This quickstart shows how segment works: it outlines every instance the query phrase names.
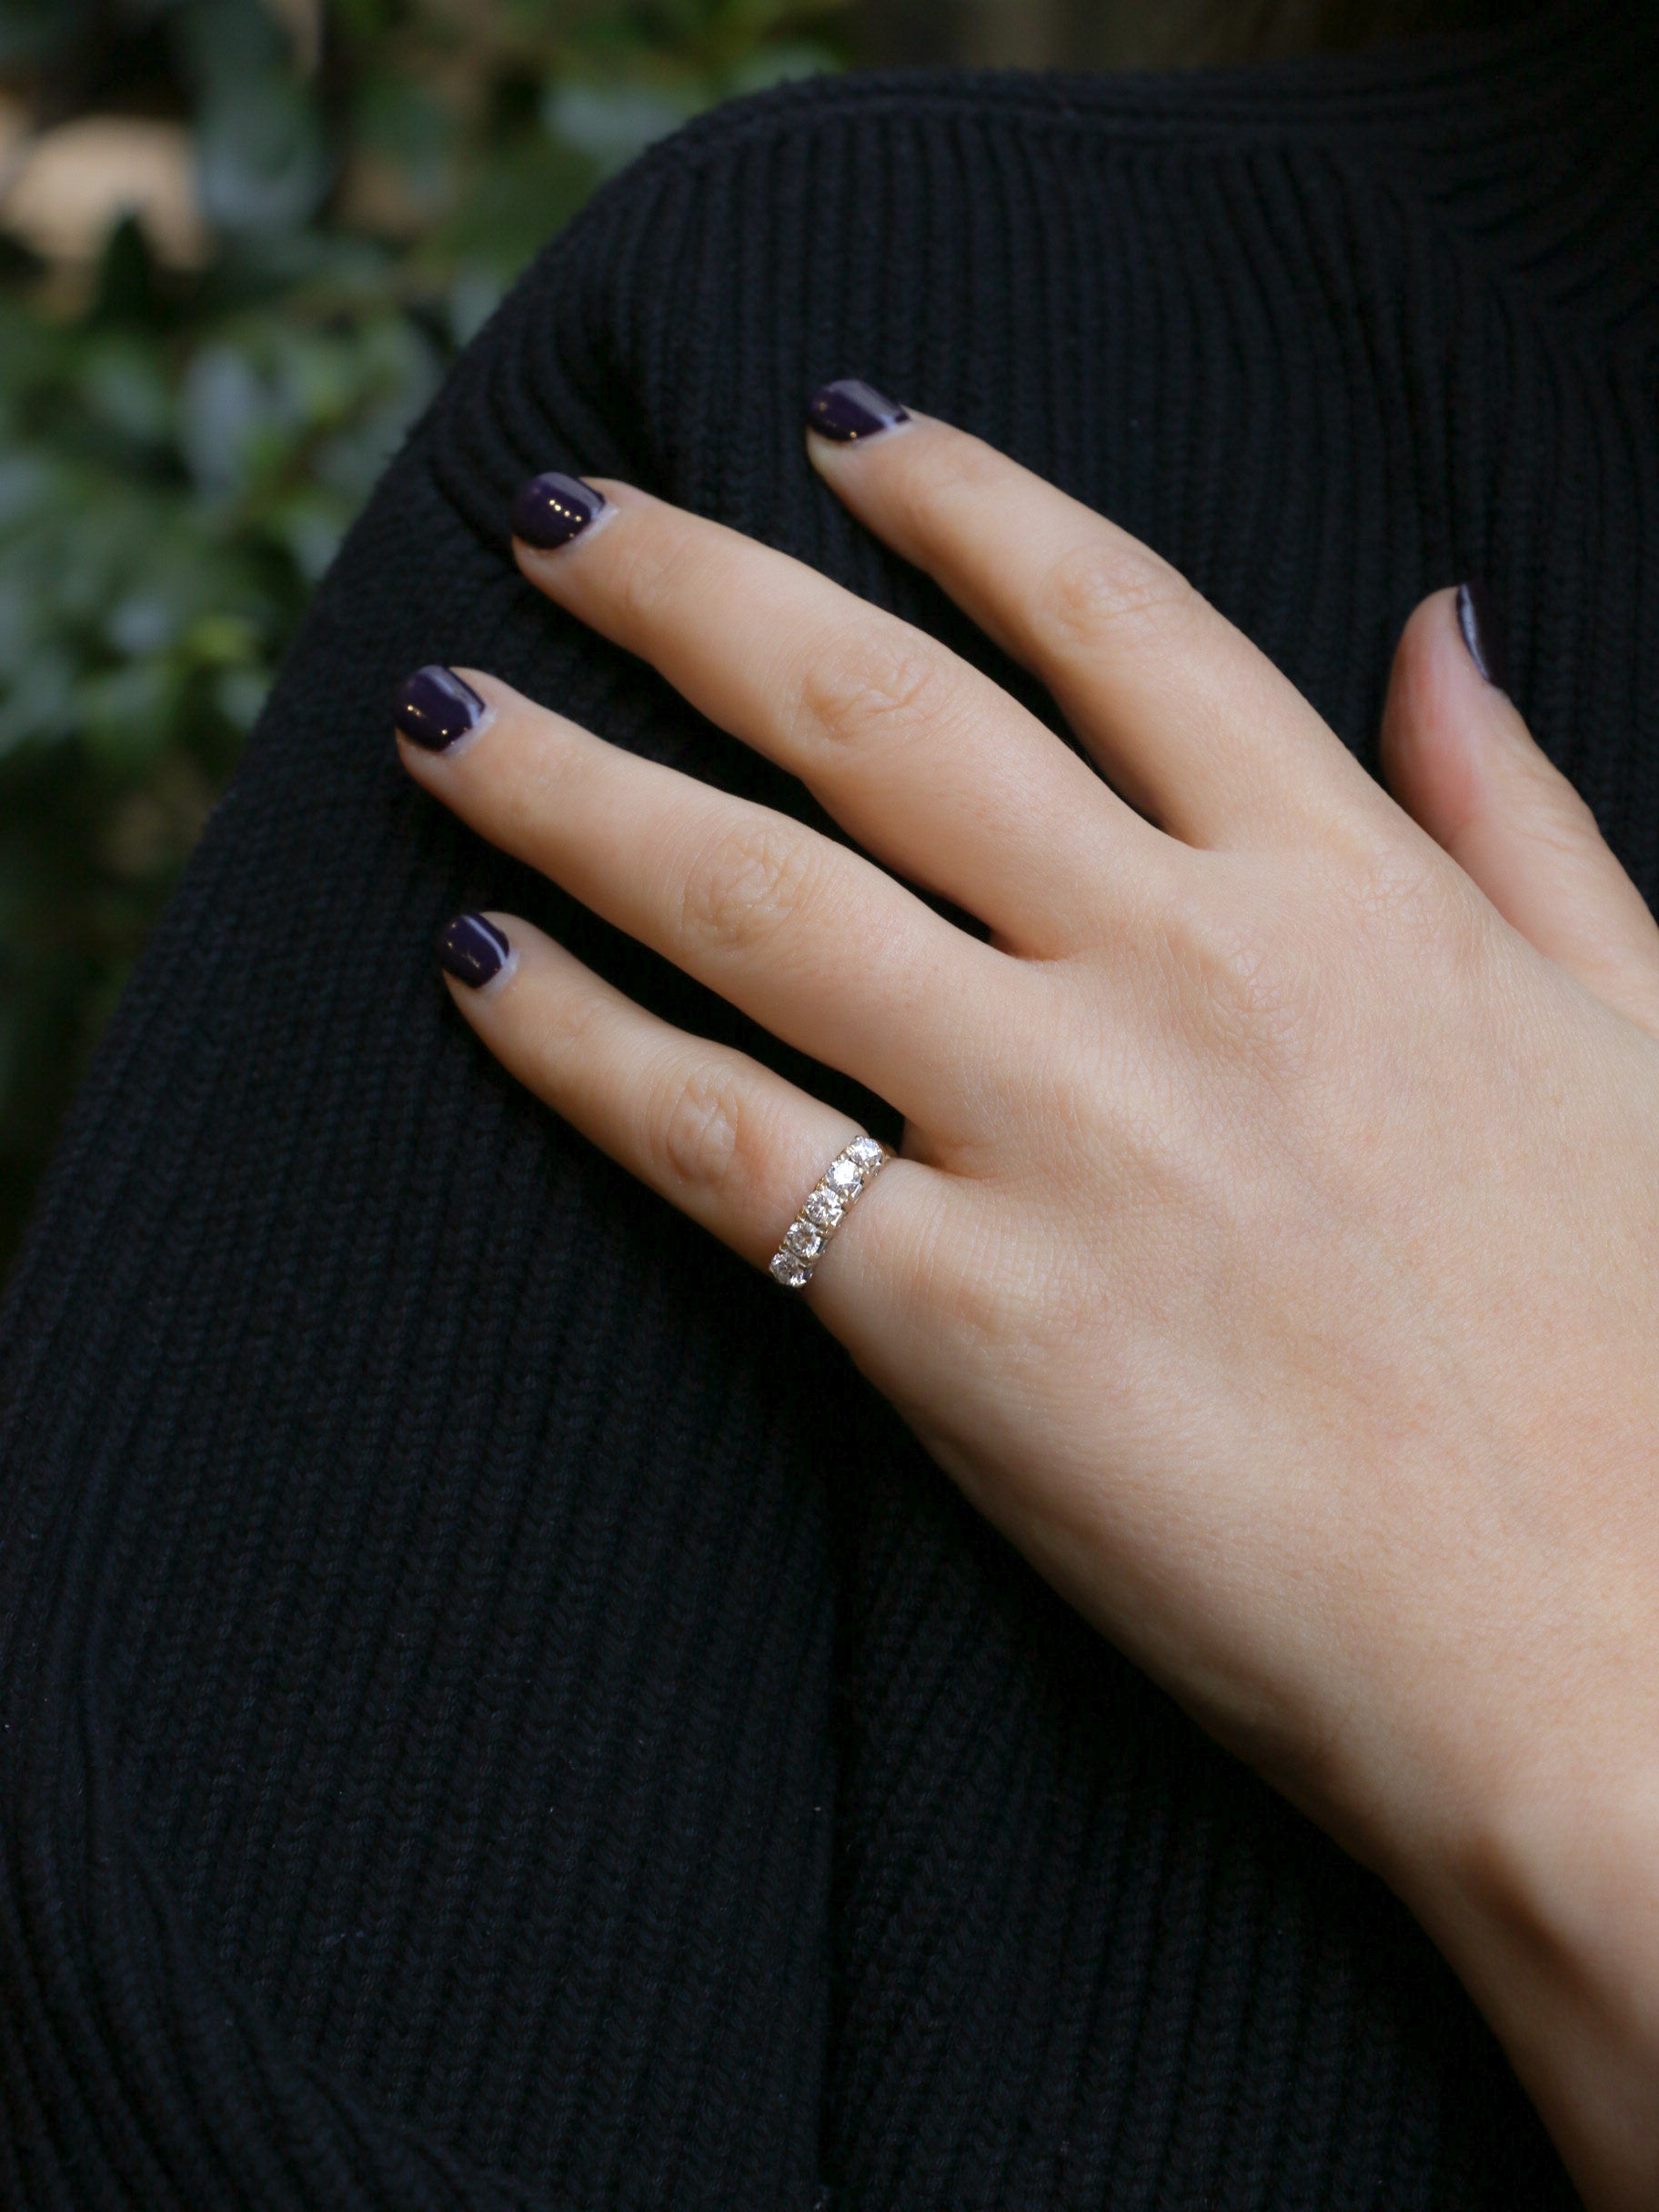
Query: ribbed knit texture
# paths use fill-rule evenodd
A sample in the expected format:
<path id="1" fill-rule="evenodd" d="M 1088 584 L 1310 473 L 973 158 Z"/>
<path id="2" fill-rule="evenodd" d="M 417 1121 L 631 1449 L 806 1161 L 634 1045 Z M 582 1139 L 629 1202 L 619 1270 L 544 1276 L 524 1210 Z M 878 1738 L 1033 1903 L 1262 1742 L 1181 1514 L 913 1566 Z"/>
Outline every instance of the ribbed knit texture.
<path id="1" fill-rule="evenodd" d="M 1160 547 L 1271 653 L 1369 759 L 1393 642 L 1423 593 L 1476 573 L 1509 624 L 1518 699 L 1651 899 L 1659 883 L 1659 35 L 1644 9 L 1555 9 L 1523 33 L 1333 65 L 1179 80 L 885 77 L 795 87 L 698 124 L 612 186 L 518 287 L 397 460 L 340 559 L 87 1084 L 7 1311 L 0 1391 L 0 2203 L 37 2212 L 790 2207 L 1531 2207 L 1571 2201 L 1552 2151 L 1485 2027 L 1405 1912 L 1084 1629 L 969 1512 L 815 1322 L 514 1089 L 455 1018 L 430 967 L 432 930 L 466 902 L 524 910 L 659 1010 L 759 1049 L 894 1133 L 887 1111 L 789 1053 L 460 830 L 398 770 L 387 725 L 396 679 L 430 659 L 483 665 L 619 742 L 789 805 L 800 795 L 520 581 L 504 539 L 514 488 L 548 466 L 621 474 L 802 556 L 1017 681 L 927 587 L 864 538 L 802 459 L 801 405 L 819 381 L 852 374 L 981 433 Z"/>

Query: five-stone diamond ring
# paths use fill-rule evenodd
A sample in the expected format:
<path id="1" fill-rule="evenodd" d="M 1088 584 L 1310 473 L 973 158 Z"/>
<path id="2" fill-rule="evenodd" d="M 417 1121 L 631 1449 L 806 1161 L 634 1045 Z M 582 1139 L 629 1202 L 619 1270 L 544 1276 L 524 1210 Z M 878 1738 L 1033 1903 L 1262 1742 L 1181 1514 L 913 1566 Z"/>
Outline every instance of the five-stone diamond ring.
<path id="1" fill-rule="evenodd" d="M 786 1289 L 799 1292 L 805 1288 L 822 1252 L 861 1191 L 875 1178 L 890 1155 L 876 1139 L 863 1134 L 839 1151 L 808 1196 L 769 1265 L 774 1280 Z"/>

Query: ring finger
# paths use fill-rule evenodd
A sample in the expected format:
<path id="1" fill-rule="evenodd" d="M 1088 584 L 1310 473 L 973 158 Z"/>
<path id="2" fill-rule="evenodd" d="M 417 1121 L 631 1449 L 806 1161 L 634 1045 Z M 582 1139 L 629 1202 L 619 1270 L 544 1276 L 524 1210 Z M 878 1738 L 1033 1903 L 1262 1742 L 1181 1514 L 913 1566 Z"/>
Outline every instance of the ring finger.
<path id="1" fill-rule="evenodd" d="M 757 1266 L 768 1265 L 815 1181 L 859 1131 L 843 1114 L 739 1051 L 686 1033 L 638 1005 L 543 933 L 516 916 L 458 915 L 444 932 L 439 950 L 456 1002 L 490 1051 L 519 1081 L 621 1165 Z M 813 1297 L 844 1337 L 864 1330 L 885 1341 L 913 1310 L 916 1256 L 932 1242 L 928 1223 L 950 1200 L 948 1177 L 915 1161 L 890 1163 L 859 1191 L 827 1243 L 812 1277 Z M 841 1242 L 857 1204 L 857 1232 Z"/>

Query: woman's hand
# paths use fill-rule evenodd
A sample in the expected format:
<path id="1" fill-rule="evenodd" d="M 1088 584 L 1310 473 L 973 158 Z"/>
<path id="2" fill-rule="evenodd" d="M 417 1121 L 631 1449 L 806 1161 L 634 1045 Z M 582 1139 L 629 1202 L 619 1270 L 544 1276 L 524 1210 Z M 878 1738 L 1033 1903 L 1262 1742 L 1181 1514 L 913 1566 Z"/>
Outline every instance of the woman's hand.
<path id="1" fill-rule="evenodd" d="M 702 712 L 799 777 L 870 856 L 613 747 L 480 673 L 412 679 L 399 713 L 409 771 L 466 820 L 792 1042 L 866 1083 L 904 1114 L 905 1144 L 824 1252 L 808 1299 L 970 1497 L 1088 1617 L 1406 1896 L 1489 2012 L 1587 2196 L 1607 2207 L 1659 2202 L 1659 933 L 1582 805 L 1478 665 L 1478 607 L 1447 591 L 1418 609 L 1402 644 L 1383 733 L 1390 798 L 1262 656 L 1146 548 L 973 439 L 842 386 L 819 397 L 810 457 L 840 498 L 1048 685 L 1103 775 L 943 647 L 789 558 L 622 486 L 538 478 L 515 510 L 522 570 L 558 605 L 650 662 Z M 447 932 L 457 1001 L 490 1051 L 593 1141 L 760 1267 L 851 1125 L 757 1061 L 668 1027 L 522 921 L 498 914 Z M 906 883 L 940 893 L 989 925 L 986 943 L 940 918 Z"/>

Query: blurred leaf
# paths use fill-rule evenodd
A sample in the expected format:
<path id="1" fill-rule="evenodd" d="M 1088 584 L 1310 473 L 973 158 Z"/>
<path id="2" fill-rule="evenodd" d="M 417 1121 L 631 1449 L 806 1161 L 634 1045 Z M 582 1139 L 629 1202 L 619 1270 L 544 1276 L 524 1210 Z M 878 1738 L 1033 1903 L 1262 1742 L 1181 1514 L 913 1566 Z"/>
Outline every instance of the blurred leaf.
<path id="1" fill-rule="evenodd" d="M 252 729 L 270 689 L 270 677 L 253 668 L 226 669 L 215 679 L 211 695 L 221 714 L 236 729 L 245 733 Z"/>
<path id="2" fill-rule="evenodd" d="M 192 625 L 187 640 L 189 653 L 195 660 L 206 666 L 237 666 L 257 659 L 260 641 L 255 627 L 245 618 L 224 612 L 213 612 L 201 617 Z"/>
<path id="3" fill-rule="evenodd" d="M 423 216 L 428 223 L 442 214 L 454 192 L 460 120 L 434 89 L 387 71 L 369 76 L 361 89 L 352 113 L 352 143 L 357 155 L 392 165 L 410 214 Z"/>
<path id="4" fill-rule="evenodd" d="M 461 264 L 450 284 L 446 303 L 447 326 L 452 343 L 458 349 L 469 342 L 494 311 L 505 290 L 504 281 L 492 272 L 475 264 Z"/>
<path id="5" fill-rule="evenodd" d="M 44 505 L 54 481 L 54 472 L 46 459 L 38 454 L 13 448 L 0 451 L 0 533 L 15 528 Z"/>
<path id="6" fill-rule="evenodd" d="M 203 106 L 196 126 L 197 191 L 203 215 L 213 228 L 227 233 L 269 231 L 296 226 L 309 218 L 320 206 L 331 181 L 332 168 L 317 111 L 306 87 L 287 73 L 272 71 L 240 81 L 221 79 Z"/>
<path id="7" fill-rule="evenodd" d="M 175 10 L 181 61 L 195 91 L 197 193 L 203 214 L 212 228 L 233 235 L 298 228 L 317 211 L 331 182 L 333 165 L 317 94 L 297 68 L 287 35 L 273 11 L 253 0 L 186 0 Z"/>
<path id="8" fill-rule="evenodd" d="M 825 45 L 799 41 L 769 45 L 744 57 L 729 72 L 724 88 L 727 97 L 760 92 L 775 85 L 820 75 L 838 67 L 837 56 Z"/>
<path id="9" fill-rule="evenodd" d="M 67 40 L 84 35 L 95 15 L 95 0 L 7 0 L 0 9 L 0 64 L 11 70 L 43 58 Z"/>
<path id="10" fill-rule="evenodd" d="M 287 499 L 274 506 L 267 518 L 267 528 L 288 555 L 302 578 L 310 585 L 319 580 L 338 547 L 356 504 L 305 486 Z"/>
<path id="11" fill-rule="evenodd" d="M 69 653 L 54 649 L 42 641 L 0 701 L 0 756 L 29 742 L 51 743 L 66 735 L 74 726 L 72 704 L 75 673 L 75 663 Z"/>
<path id="12" fill-rule="evenodd" d="M 163 320 L 162 293 L 151 254 L 137 219 L 129 215 L 114 225 L 101 256 L 93 309 L 93 321 L 137 325 Z"/>
<path id="13" fill-rule="evenodd" d="M 96 755 L 116 769 L 128 772 L 147 765 L 166 745 L 177 700 L 177 675 L 160 659 L 130 661 L 99 675 L 87 677 L 77 686 L 75 704 L 79 729 Z"/>
<path id="14" fill-rule="evenodd" d="M 206 346 L 189 364 L 179 397 L 179 437 L 182 452 L 198 488 L 209 496 L 225 496 L 239 486 L 245 472 L 244 463 L 266 408 L 266 396 L 257 375 L 246 355 L 228 343 Z"/>
<path id="15" fill-rule="evenodd" d="M 518 142 L 476 171 L 454 212 L 438 231 L 436 242 L 443 255 L 491 273 L 505 281 L 515 276 L 535 251 L 574 213 L 600 177 L 600 170 L 591 156 L 538 135 Z"/>
<path id="16" fill-rule="evenodd" d="M 161 449 L 166 446 L 172 428 L 173 401 L 166 368 L 154 346 L 131 336 L 113 337 L 87 346 L 75 381 L 89 418 L 136 447 Z"/>
<path id="17" fill-rule="evenodd" d="M 613 85 L 560 82 L 548 86 L 541 107 L 544 124 L 550 136 L 593 163 L 597 176 L 606 176 L 626 166 L 649 145 L 682 125 L 699 103 L 683 94 L 678 100 L 648 86 Z"/>

